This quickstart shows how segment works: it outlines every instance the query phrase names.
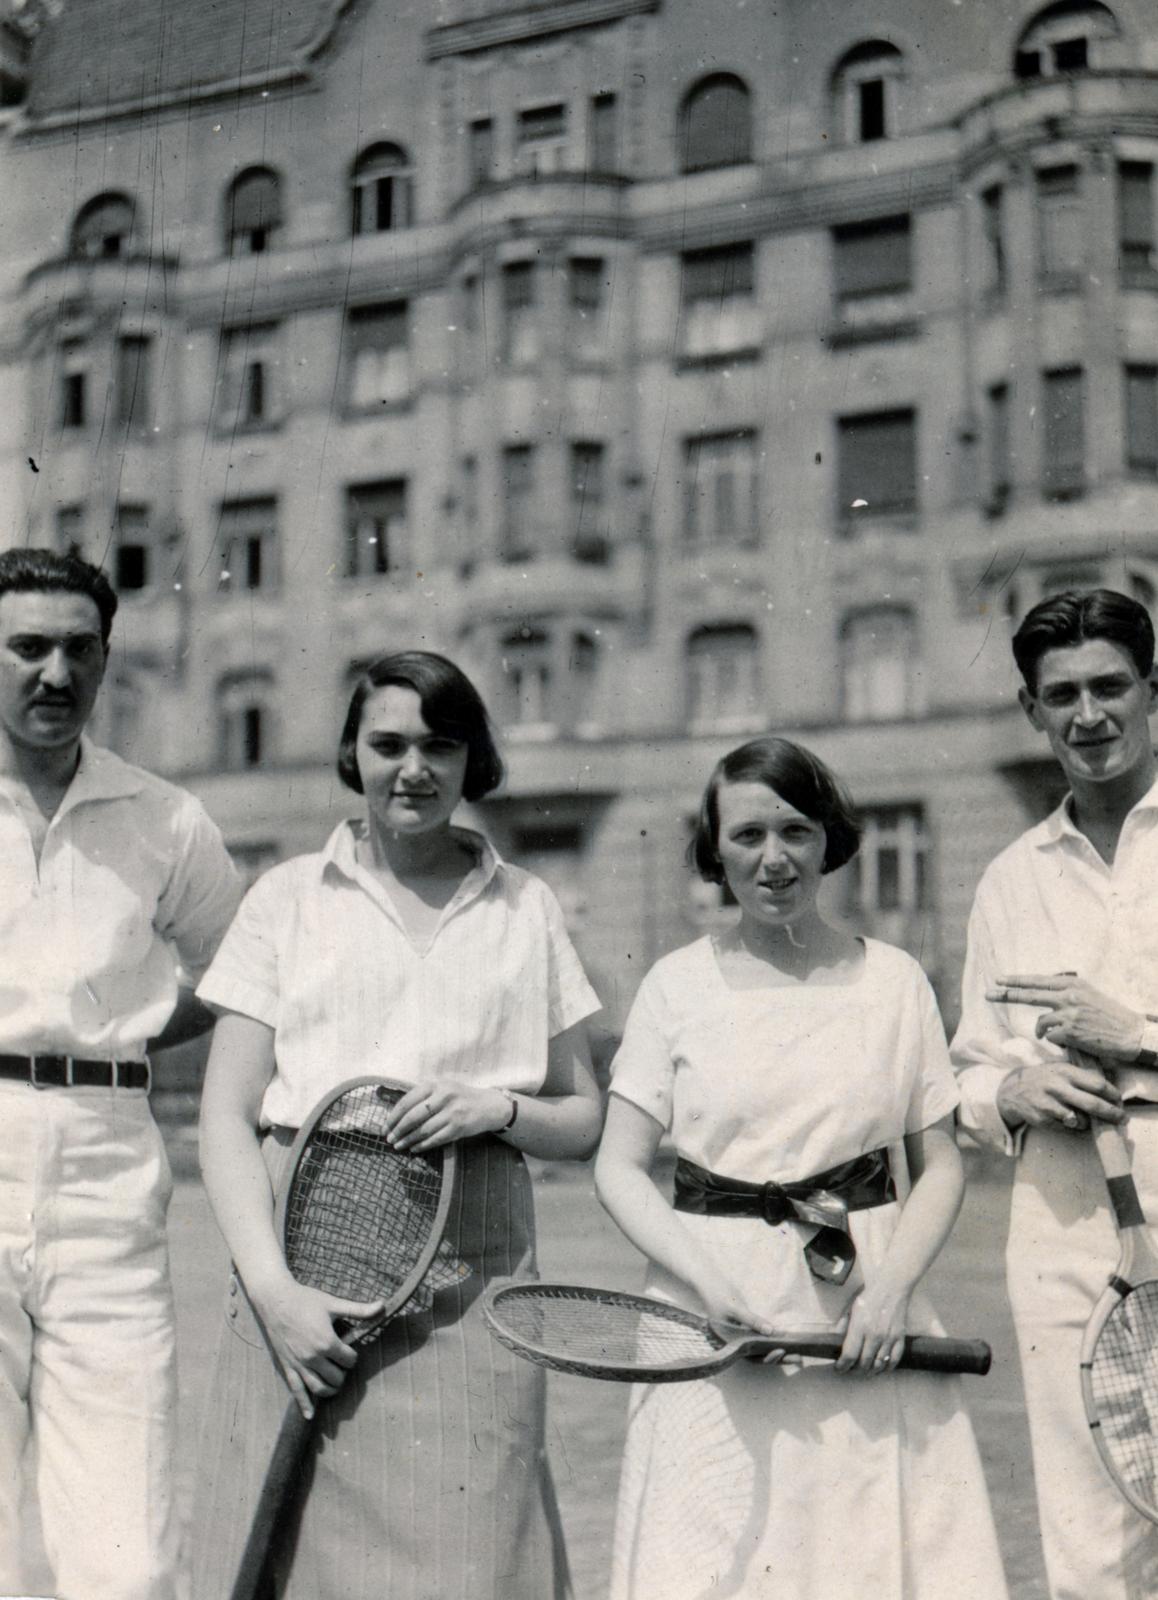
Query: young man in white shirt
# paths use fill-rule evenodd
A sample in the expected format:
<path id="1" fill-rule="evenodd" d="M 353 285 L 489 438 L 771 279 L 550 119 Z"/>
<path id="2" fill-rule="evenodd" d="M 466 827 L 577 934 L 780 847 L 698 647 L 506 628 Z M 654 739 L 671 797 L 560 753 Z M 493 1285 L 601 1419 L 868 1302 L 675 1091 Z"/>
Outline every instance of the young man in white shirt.
<path id="1" fill-rule="evenodd" d="M 164 1227 L 171 1182 L 163 1146 L 149 1109 L 147 1049 L 193 1037 L 211 1025 L 211 1015 L 178 980 L 178 964 L 192 981 L 205 969 L 239 902 L 239 885 L 218 831 L 194 797 L 90 744 L 84 736 L 105 669 L 116 597 L 102 571 L 76 558 L 35 549 L 0 553 L 0 1594 L 28 1593 L 20 1568 L 20 1514 L 25 1446 L 35 1437 L 40 1518 L 60 1600 L 171 1600 L 176 1588 L 172 1474 L 176 1401 L 174 1327 Z"/>
<path id="2" fill-rule="evenodd" d="M 1050 1600 L 1141 1600 L 1158 1594 L 1158 1530 L 1132 1510 L 1112 1486 L 1090 1438 L 1079 1385 L 1079 1351 L 1084 1325 L 1117 1260 L 1118 1246 L 1104 1179 L 1088 1129 L 1093 1118 L 1127 1123 L 1143 1203 L 1158 1221 L 1158 1028 L 1150 1015 L 1158 1009 L 1158 775 L 1148 721 L 1158 699 L 1152 621 L 1138 602 L 1111 590 L 1055 595 L 1028 612 L 1012 645 L 1023 678 L 1019 699 L 1033 726 L 1046 737 L 1071 789 L 1061 807 L 1002 851 L 982 876 L 970 920 L 961 1021 L 952 1045 L 962 1096 L 961 1123 L 976 1138 L 1018 1158 L 1006 1259 L 1008 1283 L 1024 1376 Z M 1067 1049 L 1086 1051 L 1105 1066 L 1076 1066 Z"/>

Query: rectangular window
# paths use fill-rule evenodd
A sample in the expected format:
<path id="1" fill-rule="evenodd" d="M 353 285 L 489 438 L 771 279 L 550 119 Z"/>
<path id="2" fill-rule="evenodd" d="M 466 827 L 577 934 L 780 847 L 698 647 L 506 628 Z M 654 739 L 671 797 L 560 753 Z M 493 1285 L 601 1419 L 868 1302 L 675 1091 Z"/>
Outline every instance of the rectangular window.
<path id="1" fill-rule="evenodd" d="M 68 344 L 62 348 L 60 360 L 60 417 L 62 429 L 78 429 L 87 425 L 87 359 L 80 344 Z"/>
<path id="2" fill-rule="evenodd" d="M 871 922 L 876 917 L 925 911 L 930 908 L 929 842 L 922 809 L 918 804 L 862 809 L 863 831 L 860 848 L 855 858 L 853 898 L 855 910 Z"/>
<path id="3" fill-rule="evenodd" d="M 610 92 L 593 96 L 590 103 L 589 142 L 589 167 L 592 172 L 603 174 L 614 174 L 619 168 L 618 149 L 618 118 L 616 96 Z"/>
<path id="4" fill-rule="evenodd" d="M 838 418 L 838 490 L 841 520 L 846 526 L 853 518 L 910 514 L 918 510 L 916 415 L 912 409 L 883 412 Z"/>
<path id="5" fill-rule="evenodd" d="M 839 226 L 833 230 L 835 292 L 839 299 L 870 295 L 906 293 L 912 286 L 911 225 L 908 214 Z"/>
<path id="6" fill-rule="evenodd" d="M 411 368 L 409 334 L 409 306 L 405 300 L 352 308 L 348 313 L 346 325 L 346 402 L 349 409 L 361 411 L 405 403 L 411 395 Z"/>
<path id="7" fill-rule="evenodd" d="M 255 497 L 224 502 L 221 507 L 218 535 L 220 562 L 218 588 L 221 593 L 275 592 L 279 581 L 277 522 L 277 503 L 273 497 Z"/>
<path id="8" fill-rule="evenodd" d="M 1151 478 L 1158 476 L 1158 366 L 1128 366 L 1125 373 L 1126 447 L 1126 464 L 1130 471 Z"/>
<path id="9" fill-rule="evenodd" d="M 1155 263 L 1154 254 L 1155 237 L 1153 187 L 1153 167 L 1149 163 L 1121 162 L 1118 167 L 1119 259 L 1121 274 L 1126 277 L 1150 276 L 1153 272 Z"/>
<path id="10" fill-rule="evenodd" d="M 991 387 L 987 394 L 988 497 L 988 508 L 992 514 L 1003 510 L 1008 501 L 1011 489 L 1011 459 L 1009 429 L 1009 386 L 1003 383 Z"/>
<path id="11" fill-rule="evenodd" d="M 879 77 L 858 82 L 858 110 L 859 140 L 863 143 L 883 139 L 887 133 L 885 81 Z"/>
<path id="12" fill-rule="evenodd" d="M 684 443 L 684 539 L 689 547 L 754 545 L 759 539 L 759 487 L 760 451 L 759 436 L 754 430 L 735 433 L 691 438 Z"/>
<path id="13" fill-rule="evenodd" d="M 115 412 L 117 423 L 128 428 L 143 429 L 151 423 L 151 340 L 145 336 L 124 336 L 117 340 L 116 368 Z"/>
<path id="14" fill-rule="evenodd" d="M 501 553 L 504 561 L 528 560 L 535 552 L 533 521 L 534 487 L 534 448 L 528 445 L 512 445 L 504 448 L 502 458 L 504 501 L 504 516 Z"/>
<path id="15" fill-rule="evenodd" d="M 1043 493 L 1050 498 L 1068 498 L 1080 493 L 1084 486 L 1084 422 L 1083 377 L 1080 368 L 1054 370 L 1043 374 L 1043 406 L 1044 416 L 1042 478 Z"/>
<path id="16" fill-rule="evenodd" d="M 607 560 L 606 515 L 606 447 L 600 442 L 574 442 L 570 448 L 571 523 L 573 531 L 573 549 L 576 559 L 596 563 Z"/>
<path id="17" fill-rule="evenodd" d="M 57 551 L 63 554 L 73 551 L 83 555 L 86 510 L 84 505 L 78 503 L 59 506 L 55 513 L 55 534 Z"/>
<path id="18" fill-rule="evenodd" d="M 605 304 L 604 295 L 607 266 L 602 258 L 572 257 L 568 263 L 568 289 L 569 321 L 567 350 L 572 361 L 597 361 L 605 355 Z"/>
<path id="19" fill-rule="evenodd" d="M 462 457 L 460 465 L 461 503 L 462 516 L 468 533 L 473 535 L 478 527 L 479 511 L 478 460 L 472 453 Z"/>
<path id="20" fill-rule="evenodd" d="M 347 486 L 345 524 L 346 531 L 345 576 L 364 578 L 398 573 L 405 564 L 407 545 L 407 482 L 401 478 Z"/>
<path id="21" fill-rule="evenodd" d="M 1045 280 L 1061 280 L 1067 283 L 1079 275 L 1084 265 L 1085 246 L 1079 170 L 1075 165 L 1037 170 L 1036 177 L 1039 230 L 1039 274 Z"/>
<path id="22" fill-rule="evenodd" d="M 521 366 L 533 363 L 538 354 L 538 340 L 535 298 L 536 292 L 534 263 L 527 261 L 505 263 L 502 269 L 503 327 L 503 359 L 508 365 Z"/>
<path id="23" fill-rule="evenodd" d="M 518 113 L 516 121 L 516 162 L 518 171 L 525 175 L 545 175 L 565 170 L 567 154 L 567 106 L 561 102 L 524 109 Z"/>
<path id="24" fill-rule="evenodd" d="M 984 293 L 996 296 L 1005 292 L 1007 273 L 1004 239 L 1004 191 L 999 184 L 986 189 L 981 196 L 981 211 L 984 252 L 984 271 L 982 287 Z"/>
<path id="25" fill-rule="evenodd" d="M 710 355 L 757 347 L 760 339 L 755 279 L 755 251 L 751 241 L 723 247 L 685 252 L 681 259 L 681 293 L 684 354 L 690 356 Z"/>
<path id="26" fill-rule="evenodd" d="M 119 593 L 139 592 L 147 589 L 156 582 L 155 553 L 152 548 L 149 513 L 145 506 L 119 504 L 116 513 L 116 537 L 114 571 L 114 583 Z"/>
<path id="27" fill-rule="evenodd" d="M 469 187 L 476 188 L 490 182 L 494 175 L 494 130 L 493 121 L 490 117 L 477 119 L 470 123 L 468 132 L 469 150 Z"/>
<path id="28" fill-rule="evenodd" d="M 222 428 L 267 426 L 278 419 L 277 375 L 279 366 L 278 343 L 278 328 L 276 324 L 255 324 L 224 329 L 218 419 Z"/>

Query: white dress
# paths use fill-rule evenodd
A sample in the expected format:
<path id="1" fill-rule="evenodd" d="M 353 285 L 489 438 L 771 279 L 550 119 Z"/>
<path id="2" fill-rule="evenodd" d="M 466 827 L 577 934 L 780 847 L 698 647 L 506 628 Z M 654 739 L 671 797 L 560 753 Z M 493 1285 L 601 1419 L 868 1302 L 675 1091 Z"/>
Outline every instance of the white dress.
<path id="1" fill-rule="evenodd" d="M 873 1377 L 840 1374 L 824 1363 L 782 1370 L 742 1362 L 712 1381 L 636 1388 L 633 1393 L 613 1552 L 611 1600 L 865 1600 L 1005 1600 L 1006 1590 L 981 1466 L 957 1379 L 913 1373 Z M 852 985 L 743 990 L 728 987 L 711 939 L 702 939 L 659 962 L 642 984 L 613 1071 L 612 1088 L 667 1128 L 677 1153 L 719 1174 L 754 1182 L 800 1180 L 927 1127 L 953 1110 L 957 1097 L 935 999 L 918 965 L 899 950 L 868 940 L 863 974 Z M 795 1223 L 681 1214 L 684 1227 L 702 1232 L 760 1310 L 778 1328 L 835 1327 L 888 1246 L 900 1209 L 894 1203 L 850 1216 L 858 1260 L 843 1287 L 813 1279 L 801 1248 L 812 1230 Z M 653 1266 L 647 1292 L 696 1307 L 685 1285 Z M 910 1331 L 944 1332 L 919 1288 L 911 1303 Z"/>

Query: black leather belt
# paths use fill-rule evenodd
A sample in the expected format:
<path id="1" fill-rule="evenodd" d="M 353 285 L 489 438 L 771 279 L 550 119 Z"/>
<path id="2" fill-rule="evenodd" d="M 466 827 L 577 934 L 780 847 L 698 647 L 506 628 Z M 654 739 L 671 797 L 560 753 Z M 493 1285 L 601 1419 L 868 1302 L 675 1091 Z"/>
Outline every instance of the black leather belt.
<path id="1" fill-rule="evenodd" d="M 0 1077 L 27 1083 L 36 1088 L 55 1087 L 108 1087 L 144 1089 L 149 1087 L 149 1064 L 144 1061 L 114 1061 L 78 1058 L 65 1055 L 47 1054 L 24 1056 L 2 1054 L 0 1058 Z"/>
<path id="2" fill-rule="evenodd" d="M 840 1285 L 848 1278 L 857 1253 L 846 1224 L 849 1212 L 875 1208 L 895 1201 L 896 1193 L 889 1169 L 887 1152 L 883 1147 L 798 1182 L 759 1184 L 715 1174 L 680 1155 L 675 1170 L 674 1210 L 702 1215 L 757 1217 L 773 1227 L 787 1221 L 809 1224 L 816 1229 L 803 1247 L 812 1276 Z"/>

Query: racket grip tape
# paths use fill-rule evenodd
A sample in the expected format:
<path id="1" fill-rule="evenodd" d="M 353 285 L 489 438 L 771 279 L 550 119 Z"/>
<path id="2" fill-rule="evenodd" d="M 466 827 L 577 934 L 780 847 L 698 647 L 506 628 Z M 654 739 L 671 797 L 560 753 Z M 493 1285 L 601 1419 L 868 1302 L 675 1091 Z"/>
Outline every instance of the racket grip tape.
<path id="1" fill-rule="evenodd" d="M 1144 1226 L 1146 1222 L 1133 1175 L 1106 1178 L 1107 1188 L 1117 1227 L 1121 1229 L 1131 1227 Z"/>
<path id="2" fill-rule="evenodd" d="M 254 1513 L 249 1533 L 229 1600 L 262 1600 L 268 1592 L 268 1561 L 283 1520 L 295 1497 L 303 1459 L 308 1448 L 313 1428 L 313 1420 L 305 1418 L 296 1403 L 291 1401 L 285 1412 L 275 1447 Z"/>
<path id="3" fill-rule="evenodd" d="M 917 1335 L 906 1338 L 901 1365 L 909 1369 L 951 1373 L 956 1372 L 984 1376 L 990 1370 L 992 1355 L 990 1346 L 983 1340 L 961 1340 Z"/>

